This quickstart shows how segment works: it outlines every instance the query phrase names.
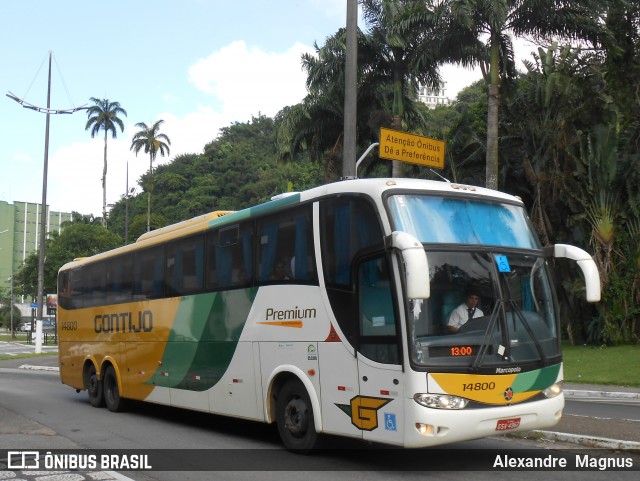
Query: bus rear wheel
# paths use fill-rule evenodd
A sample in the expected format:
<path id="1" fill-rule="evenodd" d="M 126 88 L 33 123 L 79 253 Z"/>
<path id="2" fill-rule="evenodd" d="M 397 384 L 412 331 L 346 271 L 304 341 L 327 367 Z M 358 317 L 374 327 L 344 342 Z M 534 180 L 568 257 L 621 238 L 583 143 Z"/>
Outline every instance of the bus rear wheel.
<path id="1" fill-rule="evenodd" d="M 85 372 L 84 381 L 84 386 L 87 391 L 90 404 L 95 407 L 103 407 L 105 403 L 103 392 L 103 385 L 102 381 L 98 379 L 97 372 L 95 367 L 92 362 Z"/>
<path id="2" fill-rule="evenodd" d="M 120 396 L 117 376 L 115 370 L 112 366 L 108 366 L 104 373 L 103 381 L 104 397 L 107 408 L 113 412 L 119 412 L 124 410 L 125 402 Z"/>
<path id="3" fill-rule="evenodd" d="M 305 387 L 300 381 L 288 381 L 282 388 L 277 396 L 276 405 L 276 418 L 279 434 L 285 447 L 293 452 L 306 453 L 313 449 L 316 445 L 318 440 L 318 435 L 315 429 L 313 410 L 311 404 L 309 396 Z"/>

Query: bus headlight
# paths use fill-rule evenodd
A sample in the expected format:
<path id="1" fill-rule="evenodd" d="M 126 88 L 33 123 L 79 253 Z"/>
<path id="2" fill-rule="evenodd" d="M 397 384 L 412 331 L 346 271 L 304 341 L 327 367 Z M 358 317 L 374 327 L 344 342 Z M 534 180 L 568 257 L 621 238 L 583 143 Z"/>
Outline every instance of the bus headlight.
<path id="1" fill-rule="evenodd" d="M 557 396 L 562 393 L 563 390 L 561 381 L 557 383 L 555 383 L 547 388 L 543 390 L 543 394 L 548 398 L 553 398 Z"/>
<path id="2" fill-rule="evenodd" d="M 433 394 L 419 393 L 414 395 L 414 399 L 417 403 L 426 407 L 437 409 L 464 409 L 468 403 L 467 399 L 455 396 L 440 394 Z"/>

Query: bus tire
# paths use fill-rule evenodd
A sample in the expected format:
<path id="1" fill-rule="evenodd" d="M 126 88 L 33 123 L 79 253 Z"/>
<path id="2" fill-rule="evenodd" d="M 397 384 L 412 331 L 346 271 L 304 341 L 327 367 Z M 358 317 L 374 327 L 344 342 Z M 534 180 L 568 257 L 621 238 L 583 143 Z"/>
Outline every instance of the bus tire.
<path id="1" fill-rule="evenodd" d="M 313 410 L 307 390 L 299 380 L 285 382 L 278 395 L 276 401 L 276 420 L 280 437 L 287 450 L 303 454 L 307 453 L 316 446 L 318 439 L 318 434 L 315 429 Z"/>
<path id="2" fill-rule="evenodd" d="M 124 410 L 125 403 L 123 398 L 120 397 L 117 375 L 113 366 L 109 365 L 105 370 L 103 380 L 104 400 L 108 409 L 113 412 L 119 412 Z"/>
<path id="3" fill-rule="evenodd" d="M 87 391 L 90 404 L 94 407 L 99 408 L 105 406 L 105 401 L 103 393 L 103 382 L 98 378 L 96 369 L 93 363 L 90 363 L 88 367 L 85 371 L 84 380 L 84 386 Z"/>

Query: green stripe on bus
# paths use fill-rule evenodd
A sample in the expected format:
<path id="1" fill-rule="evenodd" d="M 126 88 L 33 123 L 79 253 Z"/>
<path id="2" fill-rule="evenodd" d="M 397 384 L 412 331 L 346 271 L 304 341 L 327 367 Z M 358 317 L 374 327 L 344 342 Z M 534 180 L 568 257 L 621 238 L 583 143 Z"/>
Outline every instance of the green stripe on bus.
<path id="1" fill-rule="evenodd" d="M 197 391 L 205 391 L 218 383 L 226 371 L 232 359 L 258 288 L 250 288 L 185 297 L 178 309 L 174 325 L 162 357 L 162 363 L 148 383 L 160 386 Z M 182 323 L 179 319 L 190 319 L 191 323 Z"/>
<path id="2" fill-rule="evenodd" d="M 518 374 L 511 387 L 515 393 L 524 392 L 538 391 L 545 389 L 555 383 L 562 364 L 557 364 L 540 369 L 524 373 Z"/>
<path id="3" fill-rule="evenodd" d="M 299 203 L 301 197 L 299 193 L 294 193 L 283 198 L 271 201 L 252 207 L 228 214 L 210 221 L 208 226 L 209 228 L 222 226 L 227 224 L 236 223 L 254 216 L 265 214 L 276 211 L 287 206 Z"/>

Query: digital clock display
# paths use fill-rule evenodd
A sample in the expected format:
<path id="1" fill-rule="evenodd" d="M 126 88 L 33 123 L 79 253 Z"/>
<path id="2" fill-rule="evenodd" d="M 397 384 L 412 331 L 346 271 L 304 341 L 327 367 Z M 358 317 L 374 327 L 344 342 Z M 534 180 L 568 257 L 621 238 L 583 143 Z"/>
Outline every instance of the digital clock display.
<path id="1" fill-rule="evenodd" d="M 455 357 L 472 356 L 477 353 L 477 350 L 479 346 L 475 345 L 457 345 L 455 346 L 433 346 L 429 348 L 429 355 L 432 357 Z"/>
<path id="2" fill-rule="evenodd" d="M 451 356 L 469 356 L 473 355 L 474 351 L 474 350 L 473 346 L 452 346 L 450 349 Z"/>

